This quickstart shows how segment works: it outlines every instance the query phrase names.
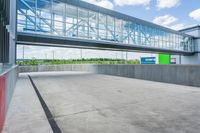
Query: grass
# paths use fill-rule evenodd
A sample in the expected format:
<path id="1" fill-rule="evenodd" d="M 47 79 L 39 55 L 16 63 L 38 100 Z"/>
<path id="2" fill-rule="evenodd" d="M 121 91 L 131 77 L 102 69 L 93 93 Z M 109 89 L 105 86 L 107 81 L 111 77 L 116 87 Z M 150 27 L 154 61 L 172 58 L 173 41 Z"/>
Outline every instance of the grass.
<path id="1" fill-rule="evenodd" d="M 128 60 L 126 63 L 126 60 L 122 59 L 117 59 L 101 58 L 94 58 L 90 59 L 70 59 L 64 60 L 66 59 L 59 60 L 55 59 L 57 60 L 40 60 L 36 59 L 24 60 L 25 61 L 21 60 L 17 60 L 17 64 L 20 65 L 51 65 L 68 64 L 140 64 L 140 61 L 138 60 Z"/>

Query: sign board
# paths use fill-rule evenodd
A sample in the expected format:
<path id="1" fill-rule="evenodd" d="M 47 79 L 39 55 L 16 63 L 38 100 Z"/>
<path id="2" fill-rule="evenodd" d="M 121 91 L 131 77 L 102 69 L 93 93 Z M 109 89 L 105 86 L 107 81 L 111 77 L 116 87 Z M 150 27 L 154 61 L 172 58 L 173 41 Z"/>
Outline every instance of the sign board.
<path id="1" fill-rule="evenodd" d="M 158 56 L 158 64 L 167 64 L 165 65 L 170 64 L 170 55 L 165 53 L 159 53 Z"/>
<path id="2" fill-rule="evenodd" d="M 156 57 L 141 57 L 141 64 L 156 64 Z"/>
<path id="3" fill-rule="evenodd" d="M 170 64 L 176 64 L 176 58 L 171 58 L 170 60 Z"/>

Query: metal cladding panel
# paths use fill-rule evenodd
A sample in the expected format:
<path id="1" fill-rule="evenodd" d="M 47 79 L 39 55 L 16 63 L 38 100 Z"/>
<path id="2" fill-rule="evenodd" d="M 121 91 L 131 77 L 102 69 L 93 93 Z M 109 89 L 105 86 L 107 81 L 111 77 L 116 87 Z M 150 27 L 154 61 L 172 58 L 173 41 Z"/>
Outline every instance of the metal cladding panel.
<path id="1" fill-rule="evenodd" d="M 6 105 L 5 100 L 5 86 L 6 78 L 3 76 L 1 76 L 0 79 L 0 133 L 2 131 L 4 122 L 5 120 L 5 103 Z"/>
<path id="2" fill-rule="evenodd" d="M 8 63 L 9 61 L 9 33 L 6 27 L 6 25 L 9 25 L 10 23 L 10 0 L 1 0 L 0 7 L 0 38 L 1 36 L 0 43 L 0 62 L 3 63 Z"/>

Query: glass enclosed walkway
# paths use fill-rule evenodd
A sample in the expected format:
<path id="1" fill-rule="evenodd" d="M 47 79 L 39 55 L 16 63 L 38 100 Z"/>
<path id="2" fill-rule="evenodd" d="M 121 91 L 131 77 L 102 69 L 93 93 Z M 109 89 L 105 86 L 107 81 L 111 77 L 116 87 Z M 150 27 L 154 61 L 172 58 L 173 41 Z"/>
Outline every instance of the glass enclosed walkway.
<path id="1" fill-rule="evenodd" d="M 193 40 L 192 36 L 191 36 L 166 28 L 132 17 L 110 10 L 99 7 L 77 0 L 61 2 L 61 0 L 18 0 L 18 20 L 17 31 L 21 33 L 44 35 L 61 37 L 73 39 L 82 39 L 86 41 L 99 41 L 105 44 L 105 42 L 115 44 L 136 46 L 150 48 L 173 50 L 185 52 L 194 52 Z"/>

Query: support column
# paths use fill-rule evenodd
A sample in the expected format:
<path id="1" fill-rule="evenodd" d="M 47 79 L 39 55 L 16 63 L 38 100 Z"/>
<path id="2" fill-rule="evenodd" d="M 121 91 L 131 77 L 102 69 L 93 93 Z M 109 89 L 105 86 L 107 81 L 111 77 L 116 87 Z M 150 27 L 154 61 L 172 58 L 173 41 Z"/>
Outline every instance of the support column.
<path id="1" fill-rule="evenodd" d="M 16 26 L 17 22 L 16 23 L 17 19 L 17 7 L 16 9 L 17 4 L 16 0 L 12 0 L 12 2 L 10 2 L 10 23 L 7 27 L 9 34 L 9 64 L 13 64 L 14 65 L 16 61 L 16 40 L 17 24 Z"/>

